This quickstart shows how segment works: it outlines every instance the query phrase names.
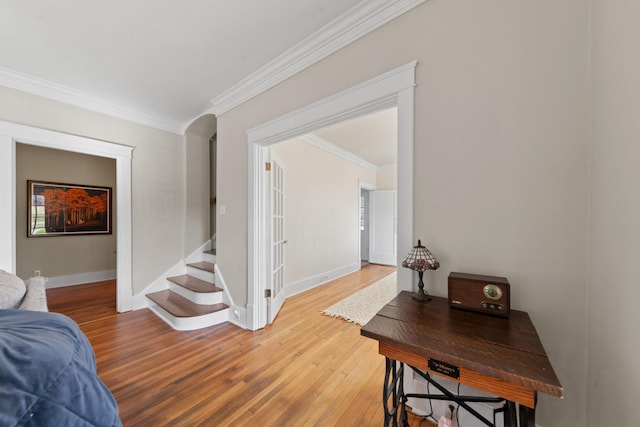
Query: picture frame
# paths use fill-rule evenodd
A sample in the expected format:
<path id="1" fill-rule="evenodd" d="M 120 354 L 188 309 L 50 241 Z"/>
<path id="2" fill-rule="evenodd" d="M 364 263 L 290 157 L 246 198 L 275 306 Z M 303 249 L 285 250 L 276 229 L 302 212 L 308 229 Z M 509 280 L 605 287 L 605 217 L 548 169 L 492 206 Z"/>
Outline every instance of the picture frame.
<path id="1" fill-rule="evenodd" d="M 27 237 L 42 237 L 99 234 L 112 234 L 112 187 L 58 183 L 32 180 L 28 180 Z"/>

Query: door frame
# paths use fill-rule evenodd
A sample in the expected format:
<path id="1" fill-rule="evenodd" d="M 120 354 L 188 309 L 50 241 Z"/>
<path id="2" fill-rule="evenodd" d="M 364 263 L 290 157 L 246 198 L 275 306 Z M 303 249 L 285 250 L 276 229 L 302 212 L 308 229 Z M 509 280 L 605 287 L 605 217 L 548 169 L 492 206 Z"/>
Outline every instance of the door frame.
<path id="1" fill-rule="evenodd" d="M 267 237 L 265 184 L 266 176 L 264 165 L 268 158 L 267 150 L 270 145 L 290 139 L 330 125 L 392 107 L 397 107 L 398 133 L 398 248 L 410 248 L 413 240 L 413 173 L 415 70 L 416 60 L 324 99 L 248 130 L 248 260 L 247 327 L 253 331 L 266 326 L 266 300 L 263 293 L 266 288 L 268 241 Z M 411 273 L 408 269 L 398 269 L 397 290 L 412 290 Z"/>
<path id="2" fill-rule="evenodd" d="M 116 163 L 116 181 L 117 255 L 117 277 L 116 308 L 118 312 L 132 311 L 132 216 L 131 197 L 132 157 L 134 147 L 24 125 L 0 121 L 0 191 L 0 235 L 12 237 L 3 241 L 0 247 L 0 267 L 6 268 L 15 273 L 16 266 L 16 144 L 19 143 L 115 159 Z"/>

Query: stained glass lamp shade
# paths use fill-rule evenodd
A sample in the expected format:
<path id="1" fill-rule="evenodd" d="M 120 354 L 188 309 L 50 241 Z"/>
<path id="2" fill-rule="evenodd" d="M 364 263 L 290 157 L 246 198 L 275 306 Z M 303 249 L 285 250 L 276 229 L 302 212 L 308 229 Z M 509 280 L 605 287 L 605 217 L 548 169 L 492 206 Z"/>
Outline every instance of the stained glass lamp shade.
<path id="1" fill-rule="evenodd" d="M 425 302 L 432 299 L 424 289 L 423 274 L 425 270 L 434 270 L 438 269 L 440 265 L 439 262 L 427 248 L 421 245 L 421 241 L 418 239 L 418 244 L 412 249 L 402 262 L 402 266 L 418 272 L 419 278 L 419 282 L 418 284 L 419 290 L 413 298 L 417 300 Z"/>

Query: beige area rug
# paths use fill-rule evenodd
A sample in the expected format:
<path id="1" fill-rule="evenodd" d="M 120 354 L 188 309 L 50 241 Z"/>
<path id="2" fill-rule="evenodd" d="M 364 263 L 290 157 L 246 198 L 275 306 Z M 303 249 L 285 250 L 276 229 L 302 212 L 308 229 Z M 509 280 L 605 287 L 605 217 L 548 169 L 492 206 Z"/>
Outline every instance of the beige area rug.
<path id="1" fill-rule="evenodd" d="M 390 301 L 397 295 L 396 284 L 396 271 L 367 287 L 342 300 L 323 311 L 324 315 L 341 318 L 353 323 L 364 325 L 386 304 Z"/>

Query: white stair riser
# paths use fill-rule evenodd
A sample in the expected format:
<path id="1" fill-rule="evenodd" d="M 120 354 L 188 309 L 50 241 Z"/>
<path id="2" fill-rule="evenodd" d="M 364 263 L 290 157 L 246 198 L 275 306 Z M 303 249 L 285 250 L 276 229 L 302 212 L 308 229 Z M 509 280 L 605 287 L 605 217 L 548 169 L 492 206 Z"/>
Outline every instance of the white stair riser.
<path id="1" fill-rule="evenodd" d="M 174 292 L 184 297 L 197 304 L 206 305 L 211 305 L 223 302 L 223 292 L 212 292 L 204 293 L 194 292 L 190 290 L 171 282 L 169 282 L 169 289 Z"/>
<path id="2" fill-rule="evenodd" d="M 203 256 L 203 261 L 209 262 L 215 264 L 217 260 L 217 257 L 215 256 L 217 255 L 204 253 Z"/>
<path id="3" fill-rule="evenodd" d="M 207 282 L 214 283 L 215 279 L 215 274 L 212 272 L 205 271 L 194 267 L 188 266 L 187 267 L 187 272 L 188 274 L 201 280 L 203 280 Z"/>
<path id="4" fill-rule="evenodd" d="M 217 312 L 204 315 L 182 318 L 176 317 L 167 312 L 151 300 L 149 300 L 149 308 L 164 321 L 175 330 L 185 331 L 190 330 L 194 330 L 219 324 L 226 322 L 229 318 L 229 309 L 221 310 Z"/>

